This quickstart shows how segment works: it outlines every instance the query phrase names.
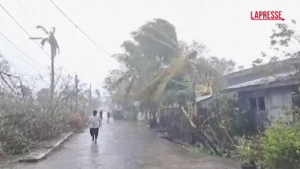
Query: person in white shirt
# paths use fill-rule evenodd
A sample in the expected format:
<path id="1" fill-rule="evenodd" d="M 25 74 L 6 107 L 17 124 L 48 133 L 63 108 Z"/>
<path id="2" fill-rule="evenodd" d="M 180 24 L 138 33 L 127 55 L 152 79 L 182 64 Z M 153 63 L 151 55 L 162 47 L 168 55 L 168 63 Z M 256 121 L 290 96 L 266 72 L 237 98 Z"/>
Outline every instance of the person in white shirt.
<path id="1" fill-rule="evenodd" d="M 89 121 L 90 127 L 90 133 L 92 137 L 92 142 L 93 140 L 96 144 L 97 142 L 98 135 L 100 124 L 101 126 L 101 120 L 99 116 L 97 116 L 97 110 L 95 110 L 94 109 L 93 114 Z"/>

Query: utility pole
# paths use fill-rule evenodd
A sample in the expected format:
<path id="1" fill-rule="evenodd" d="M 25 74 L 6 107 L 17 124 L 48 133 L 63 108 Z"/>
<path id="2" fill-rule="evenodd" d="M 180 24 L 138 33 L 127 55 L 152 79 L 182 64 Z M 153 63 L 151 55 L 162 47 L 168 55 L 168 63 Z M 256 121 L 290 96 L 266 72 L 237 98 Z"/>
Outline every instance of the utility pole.
<path id="1" fill-rule="evenodd" d="M 78 82 L 77 73 L 75 76 L 75 93 L 76 91 L 75 96 L 75 111 L 77 114 L 78 110 Z"/>
<path id="2" fill-rule="evenodd" d="M 92 85 L 90 84 L 89 98 L 89 107 L 91 113 L 92 111 Z"/>
<path id="3" fill-rule="evenodd" d="M 54 68 L 54 58 L 55 56 L 51 50 L 51 87 L 50 85 L 51 91 L 51 95 L 52 105 L 54 102 L 54 80 L 55 82 L 54 77 L 54 73 L 55 75 Z"/>

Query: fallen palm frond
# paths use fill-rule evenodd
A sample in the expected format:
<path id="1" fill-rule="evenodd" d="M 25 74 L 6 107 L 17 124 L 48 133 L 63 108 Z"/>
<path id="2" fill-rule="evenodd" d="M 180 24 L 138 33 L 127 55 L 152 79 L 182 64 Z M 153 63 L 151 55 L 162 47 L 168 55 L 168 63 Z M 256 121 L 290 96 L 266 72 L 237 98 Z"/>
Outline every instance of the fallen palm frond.
<path id="1" fill-rule="evenodd" d="M 141 99 L 145 99 L 146 100 L 153 99 L 155 102 L 160 103 L 161 103 L 163 96 L 166 87 L 168 82 L 176 75 L 180 73 L 184 70 L 185 58 L 183 57 L 176 57 L 166 69 L 157 77 L 149 83 L 142 89 L 141 94 Z"/>

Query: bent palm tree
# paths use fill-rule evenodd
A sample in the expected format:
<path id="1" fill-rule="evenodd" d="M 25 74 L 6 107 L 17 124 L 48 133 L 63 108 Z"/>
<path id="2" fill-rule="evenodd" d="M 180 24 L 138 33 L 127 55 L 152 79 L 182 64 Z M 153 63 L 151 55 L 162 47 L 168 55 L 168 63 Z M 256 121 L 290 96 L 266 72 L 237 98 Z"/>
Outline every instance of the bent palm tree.
<path id="1" fill-rule="evenodd" d="M 130 90 L 132 85 L 140 82 L 142 77 L 148 78 L 135 89 L 140 89 L 138 101 L 155 103 L 157 107 L 160 106 L 165 98 L 166 94 L 171 96 L 167 98 L 173 98 L 174 94 L 180 96 L 193 96 L 189 99 L 194 106 L 193 114 L 196 114 L 195 100 L 194 93 L 196 84 L 200 82 L 211 81 L 210 79 L 206 78 L 206 75 L 214 72 L 213 67 L 196 56 L 202 53 L 199 50 L 198 44 L 190 47 L 183 45 L 182 42 L 178 41 L 175 27 L 167 21 L 162 19 L 156 19 L 153 21 L 149 22 L 138 29 L 138 30 L 131 33 L 136 43 L 125 42 L 126 48 L 126 54 L 116 55 L 119 62 L 125 63 L 126 70 L 121 78 L 116 82 L 119 83 L 125 80 L 127 83 Z M 183 76 L 185 75 L 190 83 L 183 84 L 174 78 L 177 76 Z M 179 90 L 167 85 L 174 80 L 176 84 L 183 86 Z M 140 61 L 144 63 L 137 62 L 140 58 L 147 59 Z M 128 95 L 128 90 L 126 90 L 125 95 Z M 186 86 L 187 84 L 191 86 Z"/>
<path id="2" fill-rule="evenodd" d="M 200 82 L 209 79 L 207 78 L 202 78 L 215 71 L 214 68 L 205 62 L 200 61 L 197 57 L 199 51 L 195 48 L 182 47 L 181 41 L 178 41 L 175 28 L 172 24 L 164 20 L 160 19 L 156 19 L 152 22 L 150 22 L 142 26 L 139 30 L 132 33 L 133 37 L 139 44 L 143 53 L 150 58 L 153 57 L 161 63 L 162 72 L 146 85 L 142 89 L 140 93 L 140 99 L 142 100 L 151 101 L 155 102 L 158 106 L 163 103 L 166 93 L 173 95 L 174 91 L 168 87 L 167 87 L 170 82 L 173 81 L 176 76 L 180 76 L 187 75 L 190 82 L 188 87 L 184 87 L 185 89 L 177 91 L 176 93 L 182 95 L 182 91 L 186 91 L 187 96 L 193 96 L 190 101 L 192 102 L 192 108 L 188 114 L 184 109 L 183 112 L 188 118 L 194 128 L 195 126 L 191 120 L 190 115 L 195 115 L 197 111 L 195 94 L 190 93 L 191 91 L 194 93 L 196 84 Z M 179 84 L 178 82 L 175 83 Z"/>
<path id="3" fill-rule="evenodd" d="M 144 25 L 137 31 L 132 33 L 134 39 L 140 44 L 142 52 L 146 53 L 145 55 L 149 57 L 153 57 L 161 63 L 162 68 L 164 68 L 163 72 L 155 78 L 142 89 L 141 94 L 142 99 L 148 100 L 151 99 L 158 103 L 161 103 L 166 86 L 169 81 L 176 75 L 183 73 L 185 66 L 187 60 L 189 55 L 195 55 L 195 52 L 189 52 L 186 56 L 180 49 L 180 44 L 177 39 L 177 36 L 175 28 L 172 24 L 162 19 L 155 19 L 155 20 Z"/>
<path id="4" fill-rule="evenodd" d="M 56 29 L 53 26 L 52 30 L 48 31 L 42 26 L 39 25 L 35 28 L 40 29 L 49 37 L 30 37 L 30 39 L 35 40 L 41 40 L 41 43 L 42 47 L 44 46 L 46 42 L 50 44 L 51 52 L 51 82 L 50 86 L 51 92 L 51 101 L 53 104 L 54 96 L 54 76 L 55 72 L 54 67 L 54 59 L 58 52 L 59 54 L 60 50 L 60 49 L 54 34 Z"/>
<path id="5" fill-rule="evenodd" d="M 147 70 L 147 65 L 144 64 L 148 61 L 141 52 L 138 46 L 132 42 L 130 41 L 126 41 L 120 46 L 125 50 L 125 54 L 116 54 L 112 56 L 117 59 L 122 65 L 126 67 L 127 68 L 123 71 L 123 75 L 116 80 L 115 85 L 117 86 L 121 84 L 123 84 L 125 92 L 123 94 L 127 95 L 134 91 L 132 89 L 136 88 L 136 87 L 141 85 L 141 83 L 145 80 L 143 75 L 144 75 Z"/>

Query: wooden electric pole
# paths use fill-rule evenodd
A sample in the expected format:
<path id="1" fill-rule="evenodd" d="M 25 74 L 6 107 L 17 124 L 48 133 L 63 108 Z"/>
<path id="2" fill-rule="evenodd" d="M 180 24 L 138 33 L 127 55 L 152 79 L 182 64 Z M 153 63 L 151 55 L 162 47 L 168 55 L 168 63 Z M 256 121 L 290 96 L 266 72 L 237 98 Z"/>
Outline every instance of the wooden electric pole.
<path id="1" fill-rule="evenodd" d="M 89 98 L 89 107 L 91 113 L 92 111 L 92 85 L 90 84 Z"/>
<path id="2" fill-rule="evenodd" d="M 79 112 L 78 111 L 78 82 L 77 73 L 75 76 L 75 113 Z"/>
<path id="3" fill-rule="evenodd" d="M 51 50 L 51 82 L 50 86 L 51 92 L 51 101 L 53 106 L 54 102 L 54 82 L 55 84 L 54 80 L 55 82 L 54 75 L 55 77 L 54 62 L 54 58 L 55 56 Z"/>

